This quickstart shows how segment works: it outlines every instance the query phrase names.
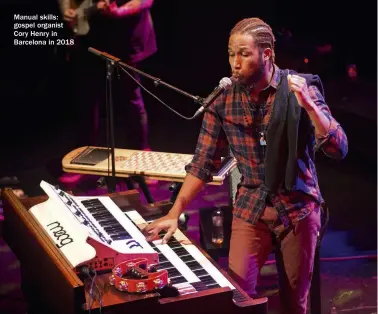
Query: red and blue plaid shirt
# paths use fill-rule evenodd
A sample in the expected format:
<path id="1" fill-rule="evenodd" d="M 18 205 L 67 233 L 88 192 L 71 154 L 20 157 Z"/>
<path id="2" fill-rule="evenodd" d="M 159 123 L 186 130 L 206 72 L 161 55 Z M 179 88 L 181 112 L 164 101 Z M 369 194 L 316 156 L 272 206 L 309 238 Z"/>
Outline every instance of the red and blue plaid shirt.
<path id="1" fill-rule="evenodd" d="M 237 161 L 238 169 L 242 175 L 242 179 L 235 202 L 233 212 L 235 216 L 253 224 L 257 222 L 265 208 L 265 203 L 260 201 L 264 196 L 258 187 L 264 183 L 265 169 L 264 160 L 266 147 L 260 144 L 262 132 L 266 131 L 271 114 L 273 101 L 283 72 L 275 65 L 274 73 L 269 87 L 264 91 L 265 95 L 263 104 L 256 106 L 248 95 L 232 87 L 225 90 L 222 94 L 205 112 L 194 156 L 192 162 L 185 167 L 187 172 L 206 182 L 210 182 L 212 178 L 211 172 L 217 165 L 220 159 L 220 154 L 228 145 Z M 298 159 L 298 174 L 294 191 L 278 190 L 278 195 L 273 203 L 278 212 L 284 212 L 293 222 L 302 219 L 308 215 L 315 207 L 319 207 L 323 200 L 320 192 L 315 165 L 308 148 Z M 327 135 L 321 137 L 315 136 L 315 140 L 306 144 L 313 149 L 322 149 L 325 154 L 332 158 L 344 158 L 348 149 L 347 137 L 339 124 L 333 117 L 322 95 L 316 86 L 308 86 L 309 92 L 312 99 L 330 120 L 330 127 Z"/>

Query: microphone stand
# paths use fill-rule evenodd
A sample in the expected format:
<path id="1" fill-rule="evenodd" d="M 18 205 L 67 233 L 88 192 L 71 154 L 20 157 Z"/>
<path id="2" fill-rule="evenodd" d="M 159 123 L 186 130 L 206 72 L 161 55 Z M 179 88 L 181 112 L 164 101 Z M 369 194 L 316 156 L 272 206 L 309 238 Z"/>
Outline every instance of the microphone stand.
<path id="1" fill-rule="evenodd" d="M 112 80 L 114 69 L 118 63 L 112 60 L 108 59 L 106 60 L 107 72 L 107 80 L 109 88 L 108 94 L 106 98 L 106 104 L 108 115 L 107 120 L 108 118 L 109 137 L 111 153 L 111 160 L 112 174 L 110 179 L 108 183 L 108 190 L 110 194 L 116 192 L 116 187 L 115 164 L 115 149 L 114 126 L 113 102 L 112 91 Z"/>
<path id="2" fill-rule="evenodd" d="M 115 151 L 114 128 L 113 110 L 112 89 L 112 78 L 115 67 L 120 66 L 124 67 L 145 77 L 153 81 L 155 86 L 156 87 L 162 85 L 171 89 L 181 94 L 194 100 L 194 102 L 203 105 L 204 99 L 198 96 L 195 96 L 188 93 L 165 82 L 158 78 L 150 75 L 131 66 L 121 61 L 121 59 L 91 47 L 89 46 L 88 51 L 106 60 L 107 66 L 107 81 L 109 85 L 109 97 L 106 97 L 106 100 L 108 111 L 109 131 L 111 155 L 112 172 L 110 184 L 108 184 L 108 189 L 110 193 L 114 193 L 116 190 L 115 161 Z"/>

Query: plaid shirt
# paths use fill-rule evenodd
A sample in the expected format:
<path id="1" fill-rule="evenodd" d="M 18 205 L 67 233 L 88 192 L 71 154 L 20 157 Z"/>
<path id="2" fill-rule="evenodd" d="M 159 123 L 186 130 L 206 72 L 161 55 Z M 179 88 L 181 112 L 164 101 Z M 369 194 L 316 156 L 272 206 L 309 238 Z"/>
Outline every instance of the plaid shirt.
<path id="1" fill-rule="evenodd" d="M 237 161 L 242 178 L 233 210 L 235 216 L 253 224 L 257 222 L 266 207 L 263 201 L 266 197 L 268 192 L 260 191 L 259 186 L 264 183 L 265 169 L 264 163 L 265 151 L 265 146 L 260 144 L 261 134 L 265 134 L 271 114 L 275 94 L 283 72 L 275 65 L 274 73 L 269 87 L 263 93 L 263 103 L 257 106 L 247 94 L 239 91 L 232 87 L 225 90 L 222 94 L 205 112 L 194 156 L 192 162 L 185 167 L 187 172 L 206 182 L 212 181 L 211 171 L 218 165 L 221 153 L 228 145 Z M 295 188 L 292 192 L 281 188 L 273 199 L 269 199 L 267 204 L 272 204 L 279 213 L 283 213 L 294 222 L 306 217 L 315 207 L 319 207 L 323 200 L 319 188 L 315 165 L 310 152 L 312 150 L 322 149 L 325 154 L 332 158 L 343 159 L 347 152 L 348 144 L 346 136 L 340 125 L 332 116 L 320 91 L 314 86 L 308 86 L 309 92 L 312 99 L 315 103 L 325 114 L 331 122 L 327 135 L 322 137 L 315 136 L 315 140 L 309 141 L 307 148 L 302 156 L 298 158 L 298 173 Z"/>

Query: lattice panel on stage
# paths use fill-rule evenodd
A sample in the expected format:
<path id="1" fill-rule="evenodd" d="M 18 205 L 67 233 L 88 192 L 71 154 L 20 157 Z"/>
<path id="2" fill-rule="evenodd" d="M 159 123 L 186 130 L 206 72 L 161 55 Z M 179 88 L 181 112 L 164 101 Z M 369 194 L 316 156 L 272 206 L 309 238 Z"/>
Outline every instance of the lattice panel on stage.
<path id="1" fill-rule="evenodd" d="M 186 174 L 185 169 L 186 165 L 192 161 L 193 155 L 178 154 L 172 153 L 161 152 L 143 151 L 138 151 L 129 156 L 125 162 L 121 164 L 121 169 L 125 171 L 145 173 L 153 173 L 157 175 L 168 175 L 170 174 L 174 176 L 179 175 Z"/>

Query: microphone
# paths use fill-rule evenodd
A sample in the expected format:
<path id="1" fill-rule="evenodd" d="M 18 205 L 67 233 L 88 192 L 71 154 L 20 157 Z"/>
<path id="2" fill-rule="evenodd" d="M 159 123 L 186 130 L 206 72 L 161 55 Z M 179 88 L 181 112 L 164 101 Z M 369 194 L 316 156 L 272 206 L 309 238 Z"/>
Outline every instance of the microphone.
<path id="1" fill-rule="evenodd" d="M 208 97 L 204 100 L 202 105 L 196 112 L 193 117 L 194 118 L 201 114 L 205 109 L 206 108 L 215 101 L 216 98 L 228 87 L 232 85 L 232 81 L 230 78 L 226 77 L 225 77 L 220 80 L 219 84 Z"/>

